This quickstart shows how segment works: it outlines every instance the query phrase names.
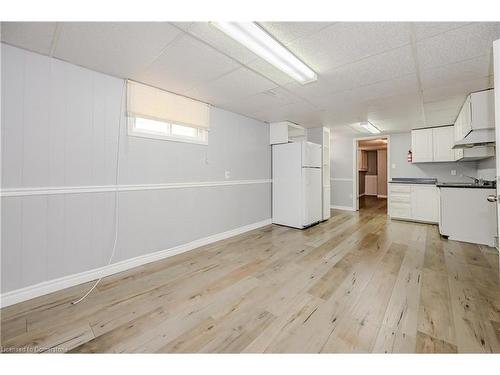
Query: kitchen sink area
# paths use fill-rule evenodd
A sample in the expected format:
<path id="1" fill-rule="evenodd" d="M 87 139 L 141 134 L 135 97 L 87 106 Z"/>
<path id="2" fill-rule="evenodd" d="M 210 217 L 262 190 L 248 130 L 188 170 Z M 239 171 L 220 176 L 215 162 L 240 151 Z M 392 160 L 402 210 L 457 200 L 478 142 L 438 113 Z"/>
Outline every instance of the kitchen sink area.
<path id="1" fill-rule="evenodd" d="M 463 175 L 472 181 L 460 181 L 442 182 L 435 178 L 393 178 L 390 182 L 390 217 L 396 219 L 437 224 L 441 235 L 452 240 L 481 244 L 494 247 L 497 241 L 496 184 L 497 182 Z"/>

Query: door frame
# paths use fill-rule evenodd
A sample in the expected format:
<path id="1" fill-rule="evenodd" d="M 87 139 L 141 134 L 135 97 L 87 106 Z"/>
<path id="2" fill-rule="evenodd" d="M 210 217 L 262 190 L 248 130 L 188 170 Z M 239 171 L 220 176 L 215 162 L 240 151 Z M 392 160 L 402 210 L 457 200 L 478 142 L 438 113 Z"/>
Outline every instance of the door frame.
<path id="1" fill-rule="evenodd" d="M 358 137 L 353 138 L 353 163 L 352 168 L 353 172 L 352 201 L 352 206 L 354 211 L 359 211 L 359 201 L 358 194 L 359 196 L 358 169 L 358 141 L 362 140 L 381 139 L 387 139 L 387 205 L 387 212 L 390 213 L 389 206 L 390 199 L 389 180 L 391 179 L 390 164 L 391 157 L 390 150 L 390 135 L 381 134 L 372 136 Z"/>
<path id="2" fill-rule="evenodd" d="M 500 141 L 500 133 L 499 129 L 500 125 L 500 90 L 497 88 L 500 87 L 500 39 L 493 42 L 493 54 L 494 76 L 494 82 L 496 86 L 494 94 L 495 117 L 496 137 L 497 146 Z M 496 158 L 495 167 L 496 165 L 497 199 L 496 205 L 497 207 L 497 236 L 500 236 L 500 203 L 498 200 L 500 196 L 498 192 L 500 180 L 500 147 L 495 147 Z M 499 237 L 497 237 L 497 251 L 498 249 L 500 252 Z M 499 260 L 499 267 L 500 265 L 500 258 Z"/>

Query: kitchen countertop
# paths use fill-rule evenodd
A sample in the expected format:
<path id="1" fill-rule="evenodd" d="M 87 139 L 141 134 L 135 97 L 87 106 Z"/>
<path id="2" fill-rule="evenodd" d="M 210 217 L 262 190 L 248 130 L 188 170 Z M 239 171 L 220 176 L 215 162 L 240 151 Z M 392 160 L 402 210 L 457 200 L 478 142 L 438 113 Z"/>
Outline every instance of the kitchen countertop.
<path id="1" fill-rule="evenodd" d="M 434 185 L 438 182 L 436 178 L 392 178 L 389 182 L 389 183 L 410 184 L 429 184 Z"/>
<path id="2" fill-rule="evenodd" d="M 442 183 L 437 183 L 436 186 L 440 188 L 464 188 L 485 189 L 496 189 L 496 187 L 494 186 L 488 185 L 484 185 L 469 183 L 448 183 L 444 182 Z"/>
<path id="3" fill-rule="evenodd" d="M 484 185 L 465 182 L 438 182 L 436 178 L 394 178 L 389 181 L 389 183 L 406 184 L 422 184 L 435 185 L 440 188 L 463 188 L 486 189 L 496 189 L 496 186 L 488 185 Z"/>

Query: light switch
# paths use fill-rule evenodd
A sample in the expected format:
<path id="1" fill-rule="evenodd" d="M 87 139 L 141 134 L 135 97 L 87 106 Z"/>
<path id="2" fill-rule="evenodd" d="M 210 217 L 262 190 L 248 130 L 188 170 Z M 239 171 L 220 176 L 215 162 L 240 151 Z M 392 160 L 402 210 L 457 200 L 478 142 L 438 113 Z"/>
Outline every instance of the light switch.
<path id="1" fill-rule="evenodd" d="M 454 170 L 451 170 L 451 174 L 452 176 L 456 176 L 456 170 L 452 169 Z"/>
<path id="2" fill-rule="evenodd" d="M 396 164 L 394 163 L 392 163 L 391 168 L 394 169 L 396 168 Z"/>

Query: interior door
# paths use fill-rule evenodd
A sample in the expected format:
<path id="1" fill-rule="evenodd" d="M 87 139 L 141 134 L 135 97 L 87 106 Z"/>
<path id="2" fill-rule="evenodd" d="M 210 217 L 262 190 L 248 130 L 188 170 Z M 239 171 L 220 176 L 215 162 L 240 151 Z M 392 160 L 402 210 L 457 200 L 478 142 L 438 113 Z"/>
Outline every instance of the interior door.
<path id="1" fill-rule="evenodd" d="M 497 185 L 500 181 L 499 173 L 500 169 L 500 147 L 497 146 L 500 145 L 500 39 L 493 42 L 494 50 L 494 84 L 496 89 L 494 90 L 495 110 L 495 117 L 496 137 L 496 141 L 497 147 L 495 147 L 496 151 L 496 175 Z M 497 207 L 497 230 L 498 228 L 497 236 L 500 232 L 500 222 L 498 219 L 500 216 L 500 208 L 497 195 L 491 200 L 496 201 Z M 498 192 L 498 186 L 497 189 Z"/>

